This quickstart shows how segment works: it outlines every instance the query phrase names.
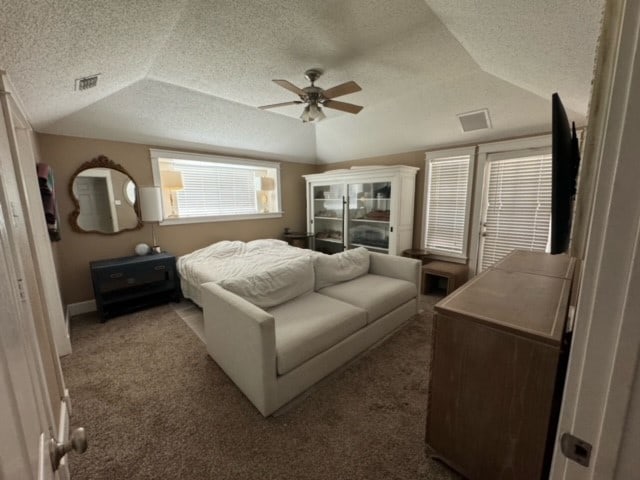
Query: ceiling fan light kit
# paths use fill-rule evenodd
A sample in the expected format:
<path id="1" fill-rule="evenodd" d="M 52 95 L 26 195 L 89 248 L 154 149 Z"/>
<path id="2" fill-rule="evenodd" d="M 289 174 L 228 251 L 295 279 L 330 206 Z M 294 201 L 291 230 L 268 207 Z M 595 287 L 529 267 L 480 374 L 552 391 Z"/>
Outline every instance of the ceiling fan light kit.
<path id="1" fill-rule="evenodd" d="M 311 103 L 304 108 L 303 112 L 300 117 L 304 123 L 308 122 L 319 121 L 327 117 L 326 116 L 320 107 L 315 103 Z"/>
<path id="2" fill-rule="evenodd" d="M 261 109 L 268 109 L 297 104 L 306 104 L 306 105 L 300 117 L 303 122 L 310 122 L 319 121 L 327 117 L 321 107 L 329 108 L 355 114 L 361 111 L 363 107 L 357 105 L 331 100 L 336 97 L 360 91 L 361 87 L 355 81 L 349 81 L 326 90 L 319 87 L 315 86 L 314 82 L 323 74 L 322 70 L 316 68 L 314 69 L 309 69 L 305 72 L 305 76 L 311 83 L 310 87 L 300 88 L 285 80 L 281 79 L 273 79 L 275 83 L 299 96 L 300 100 L 267 105 L 259 107 Z"/>

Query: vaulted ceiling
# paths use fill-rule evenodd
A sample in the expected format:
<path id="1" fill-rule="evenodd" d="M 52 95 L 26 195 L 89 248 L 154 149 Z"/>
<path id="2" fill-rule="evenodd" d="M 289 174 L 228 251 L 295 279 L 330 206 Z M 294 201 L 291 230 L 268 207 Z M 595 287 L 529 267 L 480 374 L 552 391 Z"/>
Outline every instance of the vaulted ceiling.
<path id="1" fill-rule="evenodd" d="M 239 152 L 303 162 L 331 162 L 543 132 L 550 130 L 550 96 L 558 91 L 574 122 L 585 125 L 603 0 L 135 0 L 4 0 L 0 25 L 0 68 L 6 69 L 35 129 L 41 132 L 144 143 L 163 146 Z M 365 106 L 357 116 L 325 108 L 326 120 L 304 125 L 298 118 L 303 109 L 298 105 L 263 111 L 256 106 L 293 100 L 297 97 L 270 80 L 283 78 L 301 87 L 308 85 L 302 74 L 310 67 L 321 67 L 325 72 L 316 85 L 326 88 L 354 79 L 364 90 L 338 99 Z M 493 128 L 463 134 L 456 114 L 477 110 L 488 107 Z M 74 79 L 100 73 L 97 88 L 74 91 Z"/>

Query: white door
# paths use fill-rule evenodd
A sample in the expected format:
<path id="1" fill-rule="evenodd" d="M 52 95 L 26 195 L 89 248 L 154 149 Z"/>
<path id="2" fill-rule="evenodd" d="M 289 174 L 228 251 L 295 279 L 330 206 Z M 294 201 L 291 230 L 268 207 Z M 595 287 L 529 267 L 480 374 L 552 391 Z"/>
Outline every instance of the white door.
<path id="1" fill-rule="evenodd" d="M 49 354 L 53 360 L 53 367 L 57 369 L 57 356 L 63 356 L 71 353 L 71 345 L 64 313 L 50 238 L 45 221 L 45 216 L 36 169 L 34 167 L 37 161 L 35 154 L 34 136 L 27 121 L 21 116 L 17 107 L 10 110 L 14 120 L 14 130 L 16 135 L 17 161 L 13 162 L 16 175 L 20 180 L 19 187 L 23 209 L 23 215 L 26 220 L 30 242 L 30 251 L 23 254 L 32 258 L 33 267 L 36 288 L 40 294 L 40 301 L 41 325 L 44 330 L 50 330 L 54 341 L 57 355 L 50 350 Z M 64 383 L 59 379 L 59 395 L 51 395 L 60 399 L 64 390 Z"/>
<path id="2" fill-rule="evenodd" d="M 112 214 L 110 206 L 107 180 L 105 177 L 87 176 L 79 175 L 74 181 L 74 193 L 79 202 L 80 210 L 80 214 L 78 218 L 78 225 L 84 230 L 89 231 L 114 232 Z"/>
<path id="3" fill-rule="evenodd" d="M 65 462 L 56 470 L 49 458 L 49 445 L 65 441 L 67 436 L 67 403 L 60 400 L 66 394 L 51 330 L 43 320 L 42 295 L 35 278 L 38 274 L 31 255 L 30 242 L 19 185 L 22 180 L 17 177 L 13 162 L 19 157 L 11 116 L 5 92 L 0 92 L 0 273 L 0 304 L 2 315 L 0 319 L 0 411 L 2 415 L 0 434 L 0 478 L 33 479 L 69 479 L 68 469 Z"/>
<path id="4" fill-rule="evenodd" d="M 501 153 L 488 155 L 484 171 L 480 233 L 477 269 L 478 273 L 489 267 L 516 248 L 534 251 L 545 251 L 547 247 L 551 212 L 551 156 L 546 149 L 534 154 L 530 151 Z"/>
<path id="5" fill-rule="evenodd" d="M 0 219 L 0 268 L 4 274 L 0 276 L 0 302 L 2 306 L 2 319 L 0 326 L 0 407 L 3 417 L 0 439 L 0 478 L 48 479 L 57 478 L 48 459 L 47 442 L 53 434 L 57 438 L 57 431 L 49 397 L 42 374 L 41 360 L 35 338 L 32 320 L 23 307 L 29 300 L 28 294 L 23 288 L 23 280 L 13 258 L 8 224 L 13 220 L 3 204 Z"/>

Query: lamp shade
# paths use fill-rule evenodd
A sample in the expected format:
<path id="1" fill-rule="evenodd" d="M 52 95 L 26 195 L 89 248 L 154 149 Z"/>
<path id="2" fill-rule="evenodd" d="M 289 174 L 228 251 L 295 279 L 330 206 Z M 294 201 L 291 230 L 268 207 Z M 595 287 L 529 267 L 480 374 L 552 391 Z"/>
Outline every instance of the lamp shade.
<path id="1" fill-rule="evenodd" d="M 310 115 L 309 105 L 308 105 L 304 108 L 303 112 L 300 117 L 303 122 L 308 122 L 311 120 Z"/>
<path id="2" fill-rule="evenodd" d="M 140 187 L 139 189 L 141 216 L 141 220 L 144 222 L 159 222 L 163 220 L 161 193 L 160 187 Z"/>
<path id="3" fill-rule="evenodd" d="M 164 189 L 173 190 L 179 190 L 183 189 L 183 180 L 181 172 L 177 171 L 169 170 L 162 170 L 161 173 L 162 181 L 162 185 Z"/>
<path id="4" fill-rule="evenodd" d="M 309 113 L 310 121 L 317 121 L 321 120 L 325 118 L 325 115 L 322 110 L 318 105 L 314 103 L 309 106 Z"/>
<path id="5" fill-rule="evenodd" d="M 265 191 L 271 191 L 275 190 L 275 182 L 274 178 L 263 176 L 264 177 L 260 177 L 260 190 Z"/>

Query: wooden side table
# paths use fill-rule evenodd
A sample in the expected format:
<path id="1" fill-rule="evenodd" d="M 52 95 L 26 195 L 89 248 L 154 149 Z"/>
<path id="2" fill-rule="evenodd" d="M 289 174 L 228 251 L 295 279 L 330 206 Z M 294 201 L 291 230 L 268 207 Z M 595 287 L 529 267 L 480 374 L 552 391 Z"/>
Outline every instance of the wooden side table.
<path id="1" fill-rule="evenodd" d="M 284 240 L 288 242 L 291 246 L 308 249 L 312 248 L 311 241 L 315 234 L 311 233 L 289 232 L 283 234 Z"/>
<path id="2" fill-rule="evenodd" d="M 431 290 L 433 281 L 439 278 L 447 278 L 447 283 L 446 294 L 449 295 L 457 288 L 466 282 L 468 277 L 468 265 L 441 261 L 431 261 L 422 266 L 423 284 L 423 293 L 428 294 Z"/>
<path id="3" fill-rule="evenodd" d="M 421 249 L 407 249 L 402 252 L 403 256 L 420 260 L 423 264 L 423 265 L 428 262 L 428 254 L 427 250 Z"/>

